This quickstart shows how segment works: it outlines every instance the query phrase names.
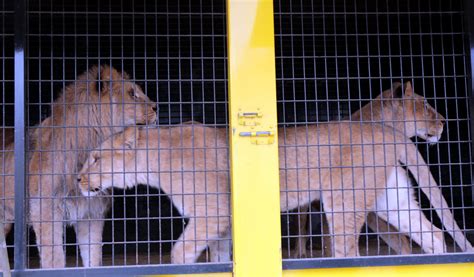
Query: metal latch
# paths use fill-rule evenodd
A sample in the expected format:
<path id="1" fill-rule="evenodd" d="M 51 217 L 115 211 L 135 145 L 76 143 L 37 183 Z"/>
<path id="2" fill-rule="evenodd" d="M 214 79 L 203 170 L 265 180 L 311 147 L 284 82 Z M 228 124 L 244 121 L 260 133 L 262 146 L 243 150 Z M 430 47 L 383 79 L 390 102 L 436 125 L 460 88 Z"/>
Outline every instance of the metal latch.
<path id="1" fill-rule="evenodd" d="M 246 126 L 256 126 L 260 125 L 260 123 L 257 119 L 262 117 L 262 113 L 260 112 L 239 112 L 238 115 L 238 119 L 239 125 Z"/>
<path id="2" fill-rule="evenodd" d="M 239 136 L 244 137 L 250 137 L 251 139 L 251 143 L 256 144 L 273 144 L 274 142 L 274 132 L 272 131 L 252 131 L 250 132 L 241 132 L 240 131 Z"/>

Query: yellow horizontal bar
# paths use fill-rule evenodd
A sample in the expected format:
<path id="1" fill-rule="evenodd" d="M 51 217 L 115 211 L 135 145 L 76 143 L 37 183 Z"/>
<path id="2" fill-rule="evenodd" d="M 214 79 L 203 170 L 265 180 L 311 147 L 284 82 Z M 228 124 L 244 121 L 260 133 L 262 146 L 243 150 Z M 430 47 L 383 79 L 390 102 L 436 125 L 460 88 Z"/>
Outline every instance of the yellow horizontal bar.
<path id="1" fill-rule="evenodd" d="M 329 268 L 313 269 L 287 270 L 283 271 L 283 276 L 287 277 L 350 277 L 430 277 L 440 276 L 447 277 L 474 277 L 474 263 L 454 263 L 450 264 L 440 264 L 418 265 L 388 266 L 359 267 L 343 268 Z"/>

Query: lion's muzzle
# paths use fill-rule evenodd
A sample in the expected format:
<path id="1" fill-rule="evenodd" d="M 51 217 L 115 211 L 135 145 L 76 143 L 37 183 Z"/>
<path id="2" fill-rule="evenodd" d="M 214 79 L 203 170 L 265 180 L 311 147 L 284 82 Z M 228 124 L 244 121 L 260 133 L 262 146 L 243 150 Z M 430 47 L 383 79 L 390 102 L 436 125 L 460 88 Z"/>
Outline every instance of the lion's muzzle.
<path id="1" fill-rule="evenodd" d="M 100 191 L 101 190 L 100 186 L 95 186 L 91 184 L 86 176 L 79 176 L 77 179 L 78 182 L 81 190 L 81 193 L 85 196 L 93 196 L 97 195 Z"/>
<path id="2" fill-rule="evenodd" d="M 157 115 L 158 107 L 156 103 L 151 104 L 151 106 L 152 110 L 147 113 L 146 118 L 147 116 L 146 124 L 155 124 L 157 120 Z"/>

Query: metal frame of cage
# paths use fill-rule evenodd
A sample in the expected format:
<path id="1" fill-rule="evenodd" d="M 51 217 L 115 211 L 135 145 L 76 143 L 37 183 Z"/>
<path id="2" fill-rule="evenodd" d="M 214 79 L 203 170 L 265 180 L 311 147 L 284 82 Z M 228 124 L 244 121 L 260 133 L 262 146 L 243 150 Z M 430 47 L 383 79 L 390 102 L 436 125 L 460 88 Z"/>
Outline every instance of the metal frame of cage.
<path id="1" fill-rule="evenodd" d="M 279 226 L 279 215 L 278 187 L 277 144 L 265 146 L 250 144 L 247 137 L 231 136 L 231 150 L 239 149 L 239 159 L 232 159 L 232 178 L 234 266 L 205 264 L 181 266 L 169 265 L 149 266 L 105 267 L 90 269 L 79 268 L 56 270 L 35 270 L 25 269 L 26 248 L 24 219 L 25 211 L 25 103 L 25 1 L 15 1 L 15 49 L 14 60 L 15 108 L 15 188 L 17 192 L 15 200 L 15 274 L 19 276 L 52 274 L 57 275 L 69 274 L 78 275 L 113 274 L 117 275 L 228 272 L 232 270 L 236 276 L 309 276 L 329 274 L 339 276 L 351 273 L 373 276 L 386 272 L 396 272 L 401 275 L 412 274 L 430 274 L 444 272 L 459 276 L 466 276 L 473 271 L 474 254 L 458 254 L 396 257 L 380 257 L 290 261 L 281 262 L 280 228 L 267 229 L 268 226 Z M 275 92 L 275 77 L 273 73 L 275 67 L 272 1 L 264 0 L 255 1 L 244 4 L 240 1 L 229 0 L 227 9 L 228 27 L 230 131 L 234 133 L 247 130 L 238 125 L 238 111 L 253 112 L 259 108 L 264 115 L 262 121 L 265 127 L 276 128 L 276 105 Z M 471 74 L 474 73 L 474 19 L 466 15 L 465 20 L 469 24 L 471 57 Z M 471 94 L 471 132 L 474 132 L 473 108 L 474 78 L 468 87 Z M 246 203 L 253 200 L 259 200 L 259 213 L 252 209 Z M 468 14 L 474 14 L 474 3 L 465 0 Z M 257 220 L 262 228 L 246 224 L 251 217 Z M 214 276 L 231 276 L 230 273 L 218 273 Z M 252 184 L 258 184 L 262 189 L 255 191 Z M 258 84 L 258 86 L 249 86 L 245 83 Z M 253 15 L 253 22 L 249 20 L 249 15 Z M 241 176 L 252 176 L 250 180 Z M 416 264 L 420 266 L 399 266 Z M 258 93 L 261 97 L 253 98 Z"/>

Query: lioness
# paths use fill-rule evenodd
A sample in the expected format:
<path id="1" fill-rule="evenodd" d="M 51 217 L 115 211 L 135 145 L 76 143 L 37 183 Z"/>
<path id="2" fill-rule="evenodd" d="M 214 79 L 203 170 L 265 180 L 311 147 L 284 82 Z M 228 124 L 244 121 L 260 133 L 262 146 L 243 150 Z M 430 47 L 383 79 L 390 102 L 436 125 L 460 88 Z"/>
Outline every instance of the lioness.
<path id="1" fill-rule="evenodd" d="M 350 118 L 353 121 L 374 122 L 384 124 L 393 128 L 400 132 L 404 133 L 409 138 L 417 136 L 425 140 L 431 144 L 437 143 L 443 131 L 445 118 L 429 105 L 424 97 L 415 93 L 410 82 L 405 82 L 405 92 L 401 83 L 395 82 L 390 89 L 384 91 L 374 99 L 352 114 Z M 411 254 L 411 245 L 409 241 L 405 236 L 396 234 L 396 230 L 384 221 L 379 218 L 373 212 L 367 213 L 367 219 L 366 223 L 368 227 L 377 232 L 384 241 L 399 254 Z M 298 208 L 303 214 L 299 216 L 298 220 L 300 233 L 296 246 L 291 255 L 293 257 L 305 257 L 309 256 L 305 247 L 308 239 L 307 222 L 307 217 L 309 206 Z M 428 126 L 418 126 L 418 129 L 412 124 L 405 124 L 408 122 L 414 122 L 418 120 L 424 120 Z M 324 236 L 326 245 L 330 245 L 328 236 Z"/>
<path id="2" fill-rule="evenodd" d="M 28 196 L 29 202 L 28 223 L 32 225 L 35 232 L 41 260 L 41 268 L 65 267 L 65 254 L 63 248 L 63 223 L 68 222 L 74 225 L 84 267 L 101 265 L 103 219 L 109 206 L 109 201 L 98 198 L 93 199 L 82 197 L 75 181 L 78 171 L 87 157 L 89 151 L 100 145 L 101 141 L 113 134 L 121 131 L 128 125 L 153 123 L 156 119 L 156 107 L 137 85 L 130 81 L 128 75 L 108 66 L 94 67 L 78 77 L 77 81 L 65 87 L 61 95 L 53 102 L 51 115 L 30 132 L 30 145 L 28 171 Z M 10 174 L 0 181 L 0 187 L 3 198 L 7 198 L 4 221 L 12 222 L 14 214 L 14 175 L 13 152 L 6 152 L 2 172 Z"/>
<path id="3" fill-rule="evenodd" d="M 403 232 L 407 233 L 428 253 L 441 253 L 445 251 L 444 239 L 441 230 L 434 226 L 426 219 L 414 197 L 414 191 L 407 179 L 403 165 L 411 172 L 442 220 L 445 227 L 464 252 L 473 248 L 455 221 L 438 187 L 421 155 L 405 135 L 388 126 L 374 123 L 350 122 L 344 121 L 284 129 L 279 129 L 279 142 L 285 137 L 286 145 L 279 150 L 280 168 L 281 211 L 287 211 L 321 198 L 328 218 L 330 233 L 334 235 L 333 255 L 337 257 L 357 256 L 359 232 L 366 219 L 366 213 L 371 211 Z M 180 212 L 191 219 L 171 251 L 172 263 L 192 263 L 208 245 L 227 236 L 230 229 L 229 210 L 229 175 L 227 163 L 228 157 L 226 130 L 194 125 L 184 125 L 170 128 L 128 128 L 122 133 L 112 136 L 99 147 L 91 152 L 78 177 L 83 196 L 96 195 L 112 187 L 129 188 L 139 184 L 145 184 L 162 189 Z M 428 123 L 416 118 L 417 129 L 427 129 Z M 415 108 L 408 103 L 407 108 Z"/>
<path id="4" fill-rule="evenodd" d="M 196 261 L 200 253 L 210 244 L 212 256 L 217 255 L 214 247 L 221 240 L 227 239 L 230 225 L 228 149 L 227 136 L 225 129 L 206 128 L 201 125 L 193 125 L 187 124 L 182 127 L 158 128 L 141 128 L 129 127 L 123 132 L 115 135 L 105 141 L 98 149 L 91 151 L 78 177 L 81 190 L 84 196 L 93 196 L 112 187 L 123 188 L 133 187 L 138 184 L 146 184 L 159 188 L 167 194 L 178 211 L 189 219 L 185 229 L 173 247 L 171 257 L 172 263 L 188 263 Z M 228 257 L 222 256 L 211 261 L 227 261 Z"/>

